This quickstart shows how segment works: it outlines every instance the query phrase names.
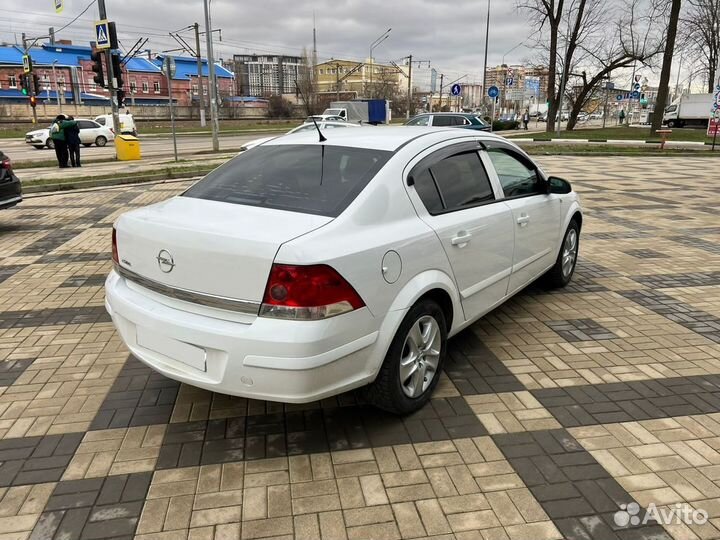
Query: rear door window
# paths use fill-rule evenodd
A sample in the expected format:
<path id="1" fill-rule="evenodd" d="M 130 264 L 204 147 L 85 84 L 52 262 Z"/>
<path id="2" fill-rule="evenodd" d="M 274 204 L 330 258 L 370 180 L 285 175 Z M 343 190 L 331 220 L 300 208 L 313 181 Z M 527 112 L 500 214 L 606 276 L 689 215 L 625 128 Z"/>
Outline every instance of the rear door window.
<path id="1" fill-rule="evenodd" d="M 392 151 L 313 144 L 309 145 L 276 145 L 255 147 L 241 154 L 214 171 L 185 192 L 182 196 L 246 205 L 336 217 L 350 204 L 391 157 Z"/>
<path id="2" fill-rule="evenodd" d="M 86 120 L 79 120 L 77 122 L 79 129 L 92 129 L 98 127 L 96 123 Z"/>

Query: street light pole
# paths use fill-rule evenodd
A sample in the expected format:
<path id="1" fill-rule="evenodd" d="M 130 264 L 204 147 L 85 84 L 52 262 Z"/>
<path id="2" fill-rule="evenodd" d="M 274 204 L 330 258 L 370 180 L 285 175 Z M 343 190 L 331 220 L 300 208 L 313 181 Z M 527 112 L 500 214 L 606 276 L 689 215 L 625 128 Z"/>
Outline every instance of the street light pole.
<path id="1" fill-rule="evenodd" d="M 215 70 L 213 52 L 211 22 L 209 8 L 209 0 L 204 0 L 204 9 L 206 32 L 208 69 L 209 79 L 208 83 L 210 87 L 210 108 L 213 150 L 219 152 L 219 145 L 218 130 L 219 132 L 217 105 L 217 95 L 215 81 Z"/>
<path id="2" fill-rule="evenodd" d="M 56 58 L 52 63 L 52 67 L 54 82 L 56 93 L 57 103 L 59 112 L 62 112 L 61 102 L 60 98 L 58 82 L 55 68 L 58 61 Z M 48 96 L 49 98 L 49 94 L 48 92 Z"/>
<path id="3" fill-rule="evenodd" d="M 204 89 L 202 79 L 202 64 L 200 44 L 199 24 L 197 22 L 193 24 L 195 34 L 196 48 L 196 54 L 198 77 L 198 93 L 201 128 L 206 126 L 204 95 Z"/>
<path id="4" fill-rule="evenodd" d="M 26 74 L 28 75 L 26 79 L 29 83 L 29 95 L 31 100 L 31 104 L 34 103 L 33 98 L 35 95 L 35 89 L 33 73 L 32 68 L 32 61 L 30 56 L 30 52 L 28 49 L 26 36 L 24 32 L 23 32 L 22 36 L 24 55 L 30 57 L 30 71 Z M 33 124 L 37 124 L 37 114 L 36 107 L 31 107 L 33 116 Z"/>
<path id="5" fill-rule="evenodd" d="M 392 28 L 388 28 L 381 36 L 371 43 L 370 48 L 370 89 L 372 92 L 373 78 L 373 73 L 374 69 L 373 64 L 373 50 L 383 41 L 389 37 L 389 33 L 391 32 Z"/>
<path id="6" fill-rule="evenodd" d="M 112 59 L 112 49 L 107 49 L 105 52 L 105 60 L 107 68 L 108 81 L 107 81 L 110 97 L 111 109 L 113 121 L 113 127 L 115 135 L 117 136 L 121 134 L 121 126 L 119 116 L 119 110 L 116 89 L 116 83 Z M 107 16 L 105 4 L 105 0 L 98 0 L 99 16 L 101 20 L 106 20 Z"/>
<path id="7" fill-rule="evenodd" d="M 485 97 L 487 94 L 487 60 L 488 54 L 490 19 L 490 0 L 488 0 L 487 5 L 486 29 L 485 44 L 484 58 L 483 71 L 483 102 L 485 102 Z"/>

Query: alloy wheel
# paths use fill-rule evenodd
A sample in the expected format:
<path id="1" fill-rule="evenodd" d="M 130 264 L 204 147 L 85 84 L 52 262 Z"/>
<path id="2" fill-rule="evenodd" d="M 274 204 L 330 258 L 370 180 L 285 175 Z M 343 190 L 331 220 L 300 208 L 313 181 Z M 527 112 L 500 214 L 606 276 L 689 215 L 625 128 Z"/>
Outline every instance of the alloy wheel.
<path id="1" fill-rule="evenodd" d="M 567 278 L 572 272 L 576 261 L 578 244 L 577 239 L 578 241 L 577 231 L 572 227 L 568 232 L 563 245 L 562 264 L 562 271 L 563 277 Z"/>
<path id="2" fill-rule="evenodd" d="M 431 384 L 437 372 L 442 345 L 442 334 L 437 320 L 428 314 L 417 320 L 411 327 L 405 340 L 402 351 L 399 366 L 400 383 L 406 396 L 413 398 L 420 397 Z"/>

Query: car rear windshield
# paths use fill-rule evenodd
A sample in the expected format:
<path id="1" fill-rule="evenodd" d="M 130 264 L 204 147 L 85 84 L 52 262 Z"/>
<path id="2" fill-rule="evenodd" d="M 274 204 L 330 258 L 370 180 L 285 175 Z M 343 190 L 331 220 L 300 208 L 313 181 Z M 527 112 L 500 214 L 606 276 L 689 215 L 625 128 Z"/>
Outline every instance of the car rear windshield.
<path id="1" fill-rule="evenodd" d="M 246 151 L 214 171 L 185 192 L 184 196 L 224 202 L 336 217 L 352 202 L 392 155 L 389 151 L 314 144 L 310 145 L 283 145 L 259 146 Z"/>

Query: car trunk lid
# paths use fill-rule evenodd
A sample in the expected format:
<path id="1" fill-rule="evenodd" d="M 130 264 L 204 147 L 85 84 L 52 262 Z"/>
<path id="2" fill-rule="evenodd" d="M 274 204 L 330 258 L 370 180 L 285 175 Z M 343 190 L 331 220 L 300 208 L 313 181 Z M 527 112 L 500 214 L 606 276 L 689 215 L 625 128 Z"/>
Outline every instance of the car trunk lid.
<path id="1" fill-rule="evenodd" d="M 121 266 L 143 278 L 183 292 L 183 299 L 192 301 L 192 292 L 229 299 L 259 303 L 262 299 L 265 287 L 276 253 L 282 244 L 318 228 L 333 220 L 329 217 L 185 197 L 177 197 L 164 202 L 124 214 L 117 223 L 118 252 Z"/>

